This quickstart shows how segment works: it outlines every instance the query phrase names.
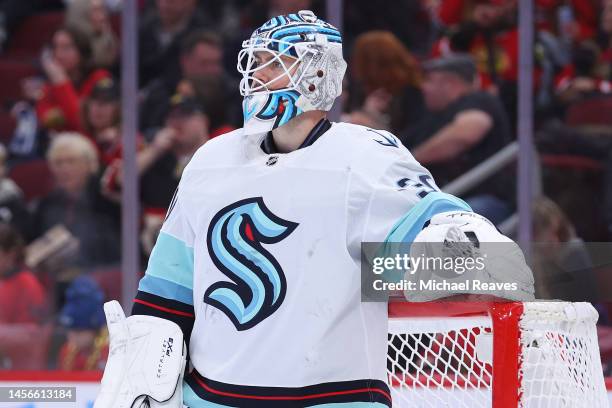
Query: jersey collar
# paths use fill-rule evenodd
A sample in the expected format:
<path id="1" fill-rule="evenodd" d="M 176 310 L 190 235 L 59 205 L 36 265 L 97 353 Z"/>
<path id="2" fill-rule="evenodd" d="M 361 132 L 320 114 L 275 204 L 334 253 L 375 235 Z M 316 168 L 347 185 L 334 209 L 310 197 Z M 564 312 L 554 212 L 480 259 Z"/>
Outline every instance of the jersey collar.
<path id="1" fill-rule="evenodd" d="M 311 145 L 328 130 L 331 128 L 331 123 L 328 119 L 324 118 L 317 123 L 309 133 L 302 144 L 297 148 L 300 149 Z M 272 135 L 272 131 L 269 131 L 265 137 L 261 144 L 261 149 L 267 154 L 275 154 L 279 153 L 275 143 Z"/>

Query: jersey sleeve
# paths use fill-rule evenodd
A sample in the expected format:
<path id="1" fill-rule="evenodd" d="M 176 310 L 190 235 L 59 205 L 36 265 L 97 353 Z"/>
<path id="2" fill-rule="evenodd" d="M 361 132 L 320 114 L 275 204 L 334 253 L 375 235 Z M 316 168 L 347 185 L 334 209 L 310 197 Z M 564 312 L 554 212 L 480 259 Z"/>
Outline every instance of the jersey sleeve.
<path id="1" fill-rule="evenodd" d="M 443 212 L 458 210 L 471 211 L 469 205 L 462 200 L 449 194 L 440 191 L 429 171 L 419 164 L 406 148 L 399 146 L 396 150 L 379 157 L 378 167 L 385 167 L 373 178 L 362 177 L 353 182 L 352 194 L 349 199 L 349 220 L 352 226 L 349 230 L 348 244 L 357 252 L 361 242 L 403 242 L 410 243 L 434 215 Z"/>
<path id="2" fill-rule="evenodd" d="M 173 321 L 179 325 L 183 331 L 187 344 L 190 337 L 195 317 L 194 313 L 193 298 L 194 243 L 195 235 L 187 218 L 187 214 L 178 189 L 172 201 L 167 215 L 149 259 L 145 275 L 139 282 L 138 292 L 134 301 L 132 314 L 142 314 L 155 316 Z"/>

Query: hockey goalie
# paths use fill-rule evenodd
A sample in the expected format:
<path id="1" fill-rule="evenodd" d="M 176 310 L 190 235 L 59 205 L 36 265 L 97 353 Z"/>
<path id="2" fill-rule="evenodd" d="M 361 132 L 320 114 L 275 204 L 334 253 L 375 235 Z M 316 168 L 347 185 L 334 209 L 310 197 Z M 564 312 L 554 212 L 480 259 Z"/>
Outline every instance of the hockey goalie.
<path id="1" fill-rule="evenodd" d="M 345 123 L 331 123 L 325 116 L 341 92 L 346 65 L 342 55 L 342 39 L 339 31 L 307 10 L 270 19 L 244 42 L 238 57 L 244 118 L 244 127 L 209 141 L 195 154 L 184 172 L 138 290 L 130 317 L 126 318 L 117 302 L 105 304 L 110 335 L 110 354 L 95 408 L 161 407 L 168 408 L 235 407 L 390 407 L 392 403 L 386 377 L 387 327 L 387 304 L 360 302 L 360 242 L 381 242 L 392 239 L 404 242 L 426 239 L 465 241 L 471 233 L 492 240 L 506 240 L 486 219 L 475 215 L 464 201 L 439 191 L 429 172 L 388 132 Z M 523 300 L 533 297 L 533 280 L 528 269 L 521 269 L 521 291 L 516 296 Z M 398 189 L 398 180 L 413 180 Z"/>

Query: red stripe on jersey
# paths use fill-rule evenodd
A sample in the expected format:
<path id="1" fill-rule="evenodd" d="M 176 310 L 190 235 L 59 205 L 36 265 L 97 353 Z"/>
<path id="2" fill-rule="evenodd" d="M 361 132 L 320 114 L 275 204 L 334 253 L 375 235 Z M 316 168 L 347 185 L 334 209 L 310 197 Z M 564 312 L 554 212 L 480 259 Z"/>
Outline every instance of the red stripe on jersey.
<path id="1" fill-rule="evenodd" d="M 247 399 L 262 400 L 302 400 L 337 396 L 342 395 L 348 395 L 352 394 L 376 392 L 381 394 L 391 401 L 391 396 L 385 391 L 375 388 L 364 388 L 352 390 L 332 392 L 300 396 L 268 396 L 248 395 L 226 392 L 214 389 L 205 384 L 201 379 L 194 375 L 193 377 L 198 383 L 201 386 L 209 392 L 219 395 L 230 397 Z"/>
<path id="2" fill-rule="evenodd" d="M 180 311 L 164 307 L 139 299 L 134 299 L 134 303 L 139 303 L 153 308 L 159 310 L 173 314 L 181 316 L 191 317 L 194 318 L 194 314 Z"/>

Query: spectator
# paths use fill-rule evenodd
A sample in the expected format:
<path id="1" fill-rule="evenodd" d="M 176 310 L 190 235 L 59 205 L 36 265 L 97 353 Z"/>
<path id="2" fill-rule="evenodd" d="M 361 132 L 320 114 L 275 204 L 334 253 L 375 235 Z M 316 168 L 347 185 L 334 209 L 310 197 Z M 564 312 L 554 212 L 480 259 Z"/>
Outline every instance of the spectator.
<path id="1" fill-rule="evenodd" d="M 7 157 L 7 152 L 5 146 L 0 143 L 0 223 L 7 223 L 12 225 L 22 234 L 26 232 L 28 227 L 29 216 L 24 199 L 23 193 L 17 184 L 12 180 L 6 177 L 7 173 L 6 163 Z"/>
<path id="2" fill-rule="evenodd" d="M 565 67 L 563 71 L 559 74 L 556 80 L 556 94 L 557 102 L 562 106 L 566 106 L 581 99 L 598 94 L 606 94 L 612 92 L 612 84 L 608 81 L 597 77 L 596 67 L 600 52 L 596 44 L 589 41 L 577 45 L 573 51 L 572 60 L 572 64 Z"/>
<path id="3" fill-rule="evenodd" d="M 422 116 L 424 109 L 423 97 L 420 90 L 421 76 L 416 60 L 399 40 L 391 32 L 383 31 L 370 31 L 359 36 L 355 42 L 352 58 L 352 72 L 362 94 L 359 109 L 350 115 L 349 121 L 380 129 L 386 129 L 395 133 L 414 123 Z"/>
<path id="4" fill-rule="evenodd" d="M 176 94 L 170 101 L 170 110 L 166 118 L 165 127 L 157 132 L 152 143 L 153 149 L 140 156 L 138 161 L 151 163 L 141 178 L 142 199 L 144 207 L 153 207 L 167 209 L 184 168 L 198 148 L 208 140 L 208 119 L 200 105 L 192 98 L 187 98 Z"/>
<path id="5" fill-rule="evenodd" d="M 111 79 L 103 79 L 96 84 L 89 98 L 85 100 L 83 107 L 83 116 L 84 130 L 95 143 L 99 153 L 102 167 L 102 192 L 104 196 L 116 202 L 120 201 L 122 159 L 123 152 L 121 132 L 121 118 L 120 93 L 116 82 Z M 136 140 L 138 152 L 148 148 L 143 139 L 138 133 Z M 139 171 L 143 172 L 143 168 L 139 166 Z"/>
<path id="6" fill-rule="evenodd" d="M 75 279 L 66 291 L 66 302 L 60 313 L 59 321 L 62 326 L 67 329 L 67 340 L 61 348 L 58 357 L 58 369 L 65 371 L 83 371 L 103 370 L 108 356 L 108 333 L 105 327 L 105 317 L 103 309 L 104 296 L 98 285 L 91 278 L 83 276 Z"/>
<path id="7" fill-rule="evenodd" d="M 446 2 L 440 2 L 436 10 L 436 19 L 445 27 L 445 35 L 433 46 L 432 55 L 437 56 L 445 55 L 456 52 L 470 53 L 475 59 L 479 73 L 482 75 L 482 87 L 496 91 L 501 82 L 516 82 L 518 74 L 518 34 L 515 28 L 515 2 L 496 3 L 488 0 L 473 2 L 462 0 L 454 0 Z"/>
<path id="8" fill-rule="evenodd" d="M 393 2 L 393 7 L 388 7 L 386 2 L 382 0 L 351 0 L 350 5 L 346 3 L 344 10 L 345 44 L 352 44 L 354 39 L 361 33 L 372 30 L 388 30 L 394 33 L 399 39 L 411 52 L 421 56 L 427 55 L 430 49 L 433 38 L 433 24 L 424 4 L 429 1 L 397 0 Z"/>
<path id="9" fill-rule="evenodd" d="M 92 64 L 96 67 L 112 69 L 115 66 L 118 56 L 119 45 L 117 37 L 113 31 L 110 23 L 109 12 L 105 3 L 103 0 L 72 0 L 68 5 L 66 16 L 66 21 L 67 25 L 74 27 L 86 35 L 89 40 L 92 51 Z"/>
<path id="10" fill-rule="evenodd" d="M 37 104 L 37 113 L 39 121 L 44 128 L 58 131 L 65 130 L 80 130 L 82 126 L 80 115 L 80 104 L 82 99 L 88 96 L 95 85 L 99 80 L 110 77 L 108 71 L 99 69 L 93 70 L 90 64 L 91 54 L 91 49 L 87 38 L 73 28 L 66 27 L 60 29 L 53 35 L 51 52 L 43 52 L 42 64 L 49 81 L 43 89 L 42 95 Z"/>
<path id="11" fill-rule="evenodd" d="M 68 261 L 67 267 L 76 267 L 79 273 L 78 267 L 89 267 L 113 264 L 119 260 L 118 225 L 116 225 L 119 215 L 116 207 L 101 196 L 97 174 L 99 166 L 97 151 L 91 141 L 80 134 L 72 133 L 62 133 L 52 140 L 47 156 L 51 171 L 56 181 L 56 189 L 41 200 L 34 212 L 32 238 L 39 237 L 56 225 L 63 225 L 80 243 L 78 254 L 75 258 Z"/>
<path id="12" fill-rule="evenodd" d="M 601 77 L 604 79 L 612 81 L 612 0 L 603 0 L 601 4 L 601 15 L 600 26 L 599 43 L 602 53 L 600 58 L 598 70 Z"/>
<path id="13" fill-rule="evenodd" d="M 121 111 L 119 90 L 115 81 L 111 79 L 103 79 L 96 84 L 83 106 L 83 128 L 86 133 L 96 145 L 100 153 L 101 162 L 104 167 L 108 166 L 115 160 L 121 157 L 120 116 Z"/>
<path id="14" fill-rule="evenodd" d="M 209 115 L 211 131 L 215 133 L 224 133 L 228 131 L 221 128 L 230 124 L 235 127 L 240 124 L 242 120 L 241 99 L 236 81 L 229 77 L 223 68 L 223 44 L 221 38 L 213 32 L 197 31 L 185 37 L 181 44 L 180 67 L 180 76 L 163 76 L 152 82 L 145 90 L 145 99 L 141 107 L 140 125 L 143 130 L 158 128 L 163 125 L 163 120 L 167 115 L 170 97 L 178 92 L 185 96 L 192 96 L 199 100 Z"/>
<path id="15" fill-rule="evenodd" d="M 499 100 L 488 93 L 477 91 L 474 83 L 476 76 L 476 69 L 473 59 L 466 55 L 453 55 L 448 57 L 432 60 L 423 65 L 426 72 L 423 88 L 426 105 L 430 112 L 417 124 L 403 133 L 402 138 L 403 143 L 412 150 L 414 157 L 429 169 L 437 182 L 442 186 L 456 178 L 497 152 L 511 140 L 510 130 L 508 120 Z M 514 194 L 508 180 L 503 174 L 494 176 L 465 194 L 466 200 L 476 212 L 485 216 L 495 223 L 503 221 L 511 213 Z"/>
<path id="16" fill-rule="evenodd" d="M 143 150 L 138 156 L 139 165 L 146 169 L 141 178 L 141 199 L 145 214 L 145 231 L 143 231 L 143 243 L 146 251 L 150 251 L 155 241 L 156 235 L 179 182 L 183 170 L 197 149 L 209 139 L 208 119 L 200 105 L 192 98 L 188 98 L 176 94 L 170 101 L 170 110 L 166 120 L 165 127 L 157 132 L 149 149 Z"/>
<path id="17" fill-rule="evenodd" d="M 179 46 L 183 39 L 190 33 L 196 30 L 208 27 L 212 25 L 199 10 L 196 10 L 196 0 L 156 0 L 156 9 L 148 17 L 144 18 L 139 30 L 139 40 L 140 74 L 141 86 L 146 86 L 150 81 L 162 76 L 175 77 L 179 76 L 180 69 L 179 62 L 180 53 Z"/>
<path id="18" fill-rule="evenodd" d="M 45 132 L 40 129 L 36 109 L 36 105 L 42 94 L 44 82 L 40 77 L 28 77 L 21 80 L 22 94 L 23 99 L 15 104 L 11 110 L 11 115 L 15 118 L 16 126 L 9 145 L 9 150 L 13 158 L 26 158 L 38 157 L 46 148 L 46 143 Z"/>
<path id="19" fill-rule="evenodd" d="M 321 17 L 325 16 L 325 2 L 321 0 L 259 0 L 249 1 L 239 0 L 240 5 L 242 34 L 246 34 L 247 38 L 251 34 L 253 30 L 272 18 L 279 15 L 285 15 L 298 12 L 300 10 L 312 10 L 317 16 Z"/>
<path id="20" fill-rule="evenodd" d="M 557 204 L 548 198 L 543 197 L 536 200 L 533 205 L 533 234 L 535 245 L 534 262 L 539 292 L 538 297 L 544 299 L 557 299 L 569 301 L 594 301 L 597 297 L 597 290 L 592 261 L 583 240 L 577 236 L 574 227 L 565 214 Z"/>
<path id="21" fill-rule="evenodd" d="M 20 234 L 9 224 L 0 223 L 0 323 L 16 324 L 21 323 L 40 323 L 45 316 L 46 304 L 45 292 L 41 284 L 33 273 L 24 266 L 24 243 Z"/>

